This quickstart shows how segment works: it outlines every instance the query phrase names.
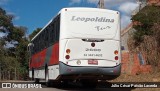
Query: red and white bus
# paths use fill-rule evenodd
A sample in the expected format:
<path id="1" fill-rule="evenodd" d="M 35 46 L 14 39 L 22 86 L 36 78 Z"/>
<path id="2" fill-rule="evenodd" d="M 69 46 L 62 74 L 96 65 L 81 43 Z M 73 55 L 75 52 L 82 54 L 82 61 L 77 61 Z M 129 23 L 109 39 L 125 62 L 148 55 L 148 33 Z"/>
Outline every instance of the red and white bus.
<path id="1" fill-rule="evenodd" d="M 30 51 L 29 70 L 29 77 L 34 78 L 36 82 L 44 78 L 47 84 L 51 81 L 80 81 L 84 84 L 95 83 L 99 80 L 108 80 L 113 79 L 119 76 L 121 71 L 121 58 L 120 35 L 120 12 L 116 11 L 104 9 L 90 8 L 64 8 L 52 19 L 51 19 L 49 23 L 32 39 L 28 46 Z"/>

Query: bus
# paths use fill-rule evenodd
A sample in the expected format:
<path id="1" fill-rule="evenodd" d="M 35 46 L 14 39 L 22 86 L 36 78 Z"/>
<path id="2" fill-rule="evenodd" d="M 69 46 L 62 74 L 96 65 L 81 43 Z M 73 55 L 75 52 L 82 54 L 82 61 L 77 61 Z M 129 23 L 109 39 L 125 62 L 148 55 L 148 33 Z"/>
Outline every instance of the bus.
<path id="1" fill-rule="evenodd" d="M 39 82 L 41 80 L 45 80 L 46 84 L 49 86 L 50 83 L 54 81 L 59 82 L 77 81 L 81 82 L 84 86 L 93 84 L 93 87 L 99 80 L 101 81 L 114 79 L 120 76 L 121 70 L 121 58 L 120 35 L 120 12 L 116 11 L 104 9 L 92 8 L 62 8 L 56 16 L 51 19 L 47 25 L 42 29 L 33 37 L 28 45 L 29 55 L 30 53 L 29 68 L 29 77 L 35 80 L 35 82 Z"/>

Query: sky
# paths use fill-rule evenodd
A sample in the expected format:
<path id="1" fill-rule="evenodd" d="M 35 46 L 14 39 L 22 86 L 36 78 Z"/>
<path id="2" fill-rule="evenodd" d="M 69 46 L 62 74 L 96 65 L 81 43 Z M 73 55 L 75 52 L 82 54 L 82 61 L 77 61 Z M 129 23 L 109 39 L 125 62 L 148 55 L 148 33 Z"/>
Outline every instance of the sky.
<path id="1" fill-rule="evenodd" d="M 14 25 L 19 26 L 24 26 L 28 28 L 28 30 L 27 34 L 31 34 L 36 28 L 42 28 L 48 23 L 50 19 L 56 15 L 62 8 L 69 7 L 91 7 L 96 8 L 99 0 L 0 0 L 0 7 L 2 7 L 5 11 L 6 9 L 7 14 L 11 14 L 15 16 L 14 20 L 13 21 Z M 132 11 L 138 7 L 138 5 L 136 2 L 136 0 L 105 0 L 105 6 L 107 9 L 116 10 L 120 12 L 121 12 L 121 29 L 123 29 L 131 22 L 130 20 Z M 1 32 L 0 36 L 4 35 Z"/>

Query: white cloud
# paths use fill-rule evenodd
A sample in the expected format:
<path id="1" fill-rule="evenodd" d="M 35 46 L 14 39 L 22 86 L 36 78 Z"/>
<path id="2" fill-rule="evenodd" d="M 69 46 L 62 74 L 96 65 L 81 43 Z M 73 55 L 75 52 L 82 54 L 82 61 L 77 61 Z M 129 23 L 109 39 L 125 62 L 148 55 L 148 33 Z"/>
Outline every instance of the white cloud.
<path id="1" fill-rule="evenodd" d="M 137 0 L 104 0 L 105 4 L 106 7 L 109 8 L 120 5 L 121 4 L 125 2 L 135 2 Z M 89 3 L 94 4 L 98 4 L 98 1 L 100 0 L 86 0 L 88 4 Z"/>
<path id="2" fill-rule="evenodd" d="M 7 34 L 2 32 L 0 32 L 0 38 L 2 38 L 6 36 L 7 36 Z"/>
<path id="3" fill-rule="evenodd" d="M 131 24 L 130 16 L 124 15 L 122 15 L 121 18 L 121 29 L 124 29 L 130 22 Z"/>
<path id="4" fill-rule="evenodd" d="M 20 16 L 17 16 L 13 19 L 15 20 L 19 20 L 20 18 Z"/>
<path id="5" fill-rule="evenodd" d="M 107 7 L 108 8 L 113 7 L 118 5 L 119 7 L 119 5 L 124 3 L 127 2 L 134 2 L 135 4 L 136 0 L 104 0 L 106 8 Z M 85 3 L 96 4 L 97 5 L 99 1 L 100 0 L 70 0 L 70 4 L 72 4 L 72 5 L 76 3 L 81 3 L 81 2 Z"/>
<path id="6" fill-rule="evenodd" d="M 0 0 L 0 5 L 2 5 L 7 4 L 9 0 Z"/>
<path id="7" fill-rule="evenodd" d="M 98 3 L 99 0 L 87 0 L 87 3 L 95 4 L 99 4 Z"/>
<path id="8" fill-rule="evenodd" d="M 127 27 L 128 24 L 131 23 L 131 19 L 130 21 L 131 17 L 131 14 L 134 9 L 137 9 L 135 8 L 139 5 L 136 3 L 136 0 L 104 0 L 105 4 L 105 7 L 108 9 L 113 9 L 117 10 L 121 12 L 121 29 L 125 29 L 123 28 Z M 83 3 L 81 2 L 85 3 L 97 5 L 99 0 L 71 0 L 72 6 L 74 4 L 73 1 L 78 1 L 75 3 Z"/>
<path id="9" fill-rule="evenodd" d="M 13 15 L 13 19 L 15 20 L 19 20 L 20 18 L 20 16 L 18 16 L 13 12 L 7 12 L 8 15 Z"/>
<path id="10" fill-rule="evenodd" d="M 138 6 L 139 5 L 134 2 L 124 2 L 126 3 L 122 3 L 118 8 L 119 11 L 122 12 L 121 17 L 121 29 L 125 29 L 123 28 L 127 27 L 128 24 L 132 22 L 131 21 L 130 18 L 131 20 L 131 15 L 134 9 L 135 10 Z"/>
<path id="11" fill-rule="evenodd" d="M 8 48 L 15 47 L 14 44 L 10 43 L 11 42 L 6 41 L 6 45 L 3 47 Z"/>
<path id="12" fill-rule="evenodd" d="M 81 2 L 81 0 L 70 0 L 69 6 L 70 5 L 76 4 Z"/>
<path id="13" fill-rule="evenodd" d="M 136 9 L 137 6 L 138 8 L 138 4 L 131 2 L 126 2 L 122 4 L 121 4 L 118 9 L 120 11 L 126 14 L 131 15 L 132 11 Z"/>
<path id="14" fill-rule="evenodd" d="M 12 40 L 11 42 L 5 41 L 5 43 L 6 43 L 4 47 L 7 48 L 15 47 L 15 44 L 19 44 L 17 43 L 19 42 L 15 41 Z"/>

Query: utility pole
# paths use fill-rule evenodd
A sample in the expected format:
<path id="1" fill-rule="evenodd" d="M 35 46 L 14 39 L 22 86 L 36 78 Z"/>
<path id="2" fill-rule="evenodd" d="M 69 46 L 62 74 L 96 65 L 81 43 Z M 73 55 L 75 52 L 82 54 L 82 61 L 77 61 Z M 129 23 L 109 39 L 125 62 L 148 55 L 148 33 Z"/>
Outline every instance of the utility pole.
<path id="1" fill-rule="evenodd" d="M 100 8 L 105 9 L 104 2 L 104 0 L 99 0 L 98 4 L 98 8 Z"/>
<path id="2" fill-rule="evenodd" d="M 17 80 L 16 73 L 16 66 L 15 69 L 15 80 Z"/>

